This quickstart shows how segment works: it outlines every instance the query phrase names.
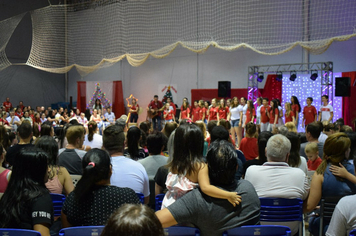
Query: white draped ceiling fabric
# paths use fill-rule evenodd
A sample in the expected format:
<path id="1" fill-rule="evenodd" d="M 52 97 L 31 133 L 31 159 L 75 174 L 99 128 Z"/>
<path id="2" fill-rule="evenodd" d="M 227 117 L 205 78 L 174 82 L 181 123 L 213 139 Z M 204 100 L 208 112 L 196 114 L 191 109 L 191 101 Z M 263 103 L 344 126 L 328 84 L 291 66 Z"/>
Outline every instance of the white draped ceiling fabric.
<path id="1" fill-rule="evenodd" d="M 203 53 L 211 46 L 228 51 L 236 50 L 241 47 L 249 48 L 255 52 L 267 55 L 275 55 L 284 53 L 299 45 L 314 54 L 321 54 L 330 46 L 333 41 L 344 41 L 356 36 L 356 6 L 355 1 L 336 0 L 275 0 L 271 1 L 255 0 L 164 0 L 130 0 L 126 1 L 110 0 L 83 0 L 81 4 L 71 5 L 52 5 L 31 12 L 33 35 L 31 52 L 26 64 L 37 69 L 55 73 L 64 73 L 75 67 L 82 76 L 90 73 L 100 68 L 109 66 L 125 58 L 133 66 L 140 66 L 151 56 L 155 58 L 162 58 L 168 55 L 178 46 L 184 47 L 193 52 Z M 6 56 L 5 51 L 6 45 L 14 30 L 24 14 L 0 21 L 0 71 L 11 65 Z"/>

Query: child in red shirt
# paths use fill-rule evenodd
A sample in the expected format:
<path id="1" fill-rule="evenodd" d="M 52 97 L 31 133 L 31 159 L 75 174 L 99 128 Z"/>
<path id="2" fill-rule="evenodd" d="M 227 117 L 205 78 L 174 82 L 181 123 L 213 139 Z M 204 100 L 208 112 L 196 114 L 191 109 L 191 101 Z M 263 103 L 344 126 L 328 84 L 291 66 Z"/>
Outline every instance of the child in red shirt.
<path id="1" fill-rule="evenodd" d="M 317 143 L 313 143 L 315 142 L 311 143 L 307 143 L 306 147 L 305 148 L 305 152 L 308 159 L 307 166 L 308 166 L 308 170 L 313 171 L 315 171 L 318 167 L 321 164 L 322 160 L 319 156 L 318 148 Z"/>
<path id="2" fill-rule="evenodd" d="M 295 115 L 291 108 L 291 104 L 288 102 L 286 102 L 285 105 L 285 123 L 289 122 L 293 122 L 295 125 Z"/>
<path id="3" fill-rule="evenodd" d="M 173 122 L 174 120 L 174 111 L 170 109 L 170 105 L 171 104 L 167 103 L 165 104 L 164 117 L 164 118 L 166 122 Z"/>
<path id="4" fill-rule="evenodd" d="M 252 160 L 256 158 L 259 154 L 258 153 L 258 149 L 257 138 L 255 138 L 255 133 L 256 135 L 257 128 L 255 124 L 251 122 L 248 122 L 246 126 L 246 135 L 241 141 L 241 143 L 239 149 L 240 150 L 242 151 L 247 161 L 248 160 Z"/>
<path id="5" fill-rule="evenodd" d="M 197 122 L 195 121 L 199 120 L 200 116 L 199 114 L 200 112 L 200 108 L 198 102 L 198 100 L 197 100 L 195 101 L 194 102 L 194 107 L 192 109 L 192 118 L 193 122 Z"/>
<path id="6" fill-rule="evenodd" d="M 315 107 L 311 105 L 313 101 L 313 99 L 312 97 L 308 97 L 307 100 L 307 105 L 303 110 L 303 127 L 305 127 L 310 123 L 315 122 L 317 117 L 317 112 Z"/>

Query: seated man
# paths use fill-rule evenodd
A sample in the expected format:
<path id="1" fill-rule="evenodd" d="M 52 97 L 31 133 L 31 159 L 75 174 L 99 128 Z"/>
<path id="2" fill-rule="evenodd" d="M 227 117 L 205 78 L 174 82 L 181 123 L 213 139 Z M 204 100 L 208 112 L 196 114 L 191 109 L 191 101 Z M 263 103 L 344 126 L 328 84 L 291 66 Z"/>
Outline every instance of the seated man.
<path id="1" fill-rule="evenodd" d="M 283 135 L 278 134 L 271 137 L 267 142 L 266 151 L 267 161 L 261 166 L 251 166 L 247 169 L 245 177 L 246 180 L 250 181 L 255 188 L 259 197 L 265 197 L 286 198 L 290 199 L 299 198 L 303 200 L 307 198 L 309 190 L 309 185 L 307 177 L 301 169 L 297 168 L 289 167 L 288 163 L 288 159 L 291 147 L 290 141 Z M 296 234 L 298 230 L 298 222 L 293 222 L 289 223 L 281 222 L 280 224 L 290 227 L 292 231 L 292 235 Z"/>
<path id="2" fill-rule="evenodd" d="M 123 127 L 118 125 L 111 125 L 106 128 L 103 132 L 103 146 L 109 153 L 111 157 L 112 168 L 111 185 L 122 187 L 127 187 L 133 189 L 137 193 L 142 193 L 145 198 L 144 202 L 147 204 L 149 201 L 149 197 L 150 193 L 149 188 L 149 180 L 145 168 L 139 163 L 123 155 L 125 138 Z"/>
<path id="3" fill-rule="evenodd" d="M 150 134 L 147 138 L 147 147 L 149 152 L 149 156 L 145 158 L 138 161 L 138 162 L 142 164 L 146 170 L 147 173 L 150 180 L 153 180 L 154 177 L 157 172 L 158 168 L 162 166 L 167 164 L 168 159 L 169 158 L 162 155 L 160 155 L 164 147 L 164 140 L 163 133 L 158 131 L 153 132 L 155 133 Z"/>
<path id="4" fill-rule="evenodd" d="M 186 194 L 171 205 L 164 209 L 155 213 L 161 222 L 163 227 L 169 227 L 176 224 L 186 222 L 191 223 L 198 227 L 204 236 L 222 235 L 225 230 L 246 225 L 254 225 L 259 224 L 260 208 L 260 201 L 253 187 L 248 181 L 242 180 L 236 181 L 234 178 L 237 167 L 237 155 L 233 146 L 227 140 L 217 140 L 211 143 L 207 156 L 207 161 L 209 169 L 209 176 L 211 184 L 229 191 L 238 192 L 242 201 L 239 205 L 235 207 L 224 199 L 213 198 L 205 194 L 198 188 L 191 191 Z"/>
<path id="5" fill-rule="evenodd" d="M 83 126 L 81 125 L 72 125 L 67 129 L 66 134 L 67 142 L 68 140 L 68 145 L 64 148 L 60 149 L 59 152 L 58 160 L 59 165 L 65 167 L 71 175 L 82 175 L 82 159 L 86 152 L 82 150 L 78 150 L 82 147 L 84 139 L 85 130 Z"/>
<path id="6" fill-rule="evenodd" d="M 320 142 L 319 141 L 320 134 L 323 130 L 321 126 L 316 122 L 313 122 L 307 125 L 305 133 L 307 141 L 309 142 L 313 142 L 317 143 L 319 151 L 319 156 L 322 157 L 323 157 L 323 149 L 324 143 Z M 302 156 L 306 158 L 306 155 L 304 150 L 307 143 L 302 143 L 300 146 L 300 153 L 299 151 L 300 156 Z"/>

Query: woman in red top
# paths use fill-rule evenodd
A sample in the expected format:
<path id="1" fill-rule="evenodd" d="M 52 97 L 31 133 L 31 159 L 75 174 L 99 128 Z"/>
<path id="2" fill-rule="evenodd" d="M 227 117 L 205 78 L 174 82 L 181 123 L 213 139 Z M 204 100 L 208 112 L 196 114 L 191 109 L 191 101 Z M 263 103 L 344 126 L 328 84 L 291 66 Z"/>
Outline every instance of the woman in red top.
<path id="1" fill-rule="evenodd" d="M 209 108 L 209 113 L 208 124 L 209 122 L 209 121 L 214 120 L 218 120 L 219 118 L 218 108 L 217 105 L 216 98 L 213 98 L 211 104 L 212 104 L 210 110 Z"/>
<path id="2" fill-rule="evenodd" d="M 246 117 L 246 119 L 242 127 L 244 128 L 245 127 L 247 123 L 251 122 L 254 123 L 254 119 L 256 116 L 256 114 L 253 102 L 251 101 L 253 100 L 248 100 L 247 103 L 248 108 L 247 106 Z"/>
<path id="3" fill-rule="evenodd" d="M 274 100 L 273 99 L 270 103 L 270 105 L 271 109 L 269 113 L 267 113 L 269 120 L 268 131 L 272 131 L 275 128 L 278 121 L 279 116 L 279 112 L 277 102 Z"/>
<path id="4" fill-rule="evenodd" d="M 300 106 L 298 98 L 296 96 L 292 96 L 291 99 L 291 110 L 293 111 L 295 119 L 295 124 L 297 127 L 298 129 L 299 121 L 299 113 L 301 110 L 301 106 Z"/>
<path id="5" fill-rule="evenodd" d="M 291 122 L 295 123 L 295 120 L 294 113 L 291 109 L 291 104 L 288 102 L 286 102 L 285 105 L 285 123 L 293 121 Z"/>
<path id="6" fill-rule="evenodd" d="M 5 112 L 4 110 L 2 113 L 2 117 L 0 117 L 0 124 L 4 126 L 6 126 L 4 125 L 10 126 L 8 121 L 6 120 L 7 116 L 6 110 Z"/>
<path id="7" fill-rule="evenodd" d="M 220 119 L 224 119 L 228 121 L 229 121 L 230 117 L 230 114 L 229 109 L 226 105 L 225 103 L 225 99 L 222 98 L 220 101 L 218 109 L 218 122 Z"/>
<path id="8" fill-rule="evenodd" d="M 200 108 L 198 102 L 198 100 L 195 100 L 194 103 L 194 107 L 192 109 L 192 119 L 194 123 L 196 121 L 199 120 L 200 116 L 199 114 L 200 112 Z"/>
<path id="9" fill-rule="evenodd" d="M 204 121 L 206 116 L 206 109 L 204 105 L 204 100 L 200 100 L 199 103 L 200 110 L 199 111 L 199 120 Z"/>
<path id="10" fill-rule="evenodd" d="M 137 103 L 137 100 L 133 98 L 132 100 L 132 104 L 130 110 L 130 123 L 137 123 L 138 118 L 138 114 L 139 106 Z"/>
<path id="11" fill-rule="evenodd" d="M 179 120 L 185 119 L 189 119 L 190 117 L 190 112 L 189 103 L 185 100 L 184 100 L 182 105 L 181 108 L 180 114 L 179 116 Z"/>
<path id="12" fill-rule="evenodd" d="M 209 101 L 205 101 L 204 103 L 205 111 L 205 117 L 204 121 L 207 125 L 208 121 L 209 113 L 210 102 Z"/>

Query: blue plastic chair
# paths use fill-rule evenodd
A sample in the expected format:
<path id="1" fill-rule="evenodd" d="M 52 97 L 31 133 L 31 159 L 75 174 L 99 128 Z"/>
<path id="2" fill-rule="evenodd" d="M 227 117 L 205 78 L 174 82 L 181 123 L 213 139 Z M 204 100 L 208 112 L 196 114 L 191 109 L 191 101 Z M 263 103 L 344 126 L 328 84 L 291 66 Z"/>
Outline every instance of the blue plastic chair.
<path id="1" fill-rule="evenodd" d="M 350 231 L 349 236 L 356 236 L 356 229 L 354 229 Z"/>
<path id="2" fill-rule="evenodd" d="M 136 193 L 138 197 L 142 204 L 144 204 L 144 195 L 141 193 Z"/>
<path id="3" fill-rule="evenodd" d="M 52 200 L 54 212 L 54 216 L 57 217 L 57 216 L 61 216 L 61 211 L 66 198 L 65 195 L 61 194 L 57 194 L 51 193 L 50 195 Z"/>
<path id="4" fill-rule="evenodd" d="M 272 225 L 274 226 L 264 225 L 260 225 L 258 226 L 247 226 L 239 227 L 228 230 L 223 233 L 223 236 L 252 236 L 256 235 L 263 236 L 291 236 L 291 231 L 289 227 L 285 226 L 280 226 Z"/>
<path id="5" fill-rule="evenodd" d="M 302 236 L 303 234 L 303 201 L 300 199 L 295 199 L 273 198 L 260 198 L 261 205 L 260 222 L 268 222 L 269 225 L 271 221 L 272 222 L 284 222 L 299 221 L 299 235 Z"/>
<path id="6" fill-rule="evenodd" d="M 104 228 L 104 226 L 81 226 L 79 227 L 73 227 L 61 229 L 59 233 L 59 236 L 100 236 Z"/>
<path id="7" fill-rule="evenodd" d="M 164 229 L 165 233 L 166 236 L 200 236 L 200 232 L 198 228 L 191 227 L 175 226 L 171 226 L 173 227 L 166 228 Z"/>
<path id="8" fill-rule="evenodd" d="M 155 211 L 157 211 L 161 210 L 162 202 L 164 198 L 165 194 L 158 194 L 157 196 L 156 194 L 155 201 Z"/>
<path id="9" fill-rule="evenodd" d="M 0 235 L 13 236 L 41 236 L 40 232 L 32 230 L 18 229 L 13 229 L 3 228 L 1 229 L 0 230 Z"/>

